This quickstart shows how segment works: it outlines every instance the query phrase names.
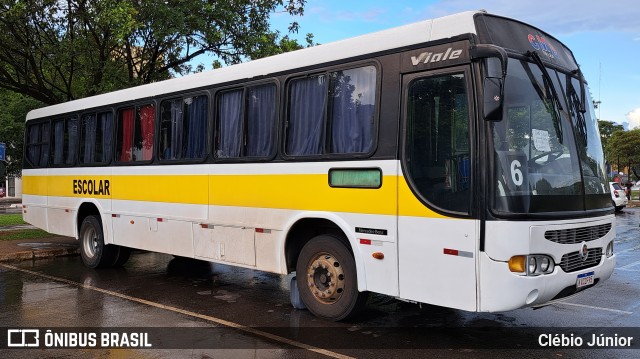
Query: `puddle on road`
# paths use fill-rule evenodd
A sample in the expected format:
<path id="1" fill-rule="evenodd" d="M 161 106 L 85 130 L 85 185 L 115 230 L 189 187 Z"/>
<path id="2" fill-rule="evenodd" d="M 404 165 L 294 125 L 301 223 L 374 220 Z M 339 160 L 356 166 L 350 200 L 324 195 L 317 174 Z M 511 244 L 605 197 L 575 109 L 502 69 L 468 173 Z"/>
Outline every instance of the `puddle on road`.
<path id="1" fill-rule="evenodd" d="M 35 242 L 26 242 L 24 243 L 18 243 L 17 246 L 25 247 L 29 247 L 32 249 L 40 250 L 45 249 L 53 249 L 62 247 L 73 248 L 77 247 L 79 246 L 75 244 L 61 243 L 57 243 Z"/>

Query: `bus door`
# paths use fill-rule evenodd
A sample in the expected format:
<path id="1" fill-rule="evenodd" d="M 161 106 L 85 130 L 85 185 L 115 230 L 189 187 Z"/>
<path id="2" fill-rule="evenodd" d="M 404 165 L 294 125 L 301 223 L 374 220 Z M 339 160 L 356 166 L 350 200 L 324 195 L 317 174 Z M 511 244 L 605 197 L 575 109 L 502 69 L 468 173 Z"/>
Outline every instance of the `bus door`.
<path id="1" fill-rule="evenodd" d="M 399 181 L 399 210 L 398 225 L 399 273 L 400 297 L 421 302 L 473 311 L 476 307 L 476 265 L 480 226 L 478 220 L 472 218 L 472 156 L 474 152 L 471 137 L 472 112 L 470 66 L 458 66 L 443 70 L 427 71 L 403 76 L 403 93 L 402 176 Z"/>

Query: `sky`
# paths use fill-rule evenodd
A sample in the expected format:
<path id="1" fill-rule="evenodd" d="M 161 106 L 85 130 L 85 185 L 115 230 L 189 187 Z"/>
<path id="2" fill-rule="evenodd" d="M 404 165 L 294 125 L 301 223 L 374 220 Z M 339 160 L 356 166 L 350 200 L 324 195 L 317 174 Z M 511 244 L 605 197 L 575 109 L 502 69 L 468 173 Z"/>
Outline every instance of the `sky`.
<path id="1" fill-rule="evenodd" d="M 553 35 L 572 50 L 588 82 L 593 99 L 601 102 L 595 113 L 599 119 L 624 124 L 626 129 L 640 128 L 640 3 L 636 0 L 541 0 L 531 1 L 509 0 L 486 0 L 482 1 L 462 0 L 369 0 L 365 1 L 307 0 L 303 17 L 294 17 L 279 13 L 272 15 L 272 27 L 285 34 L 290 21 L 297 21 L 301 27 L 296 37 L 303 44 L 305 33 L 313 33 L 316 43 L 327 43 L 423 20 L 447 15 L 462 11 L 484 9 L 490 13 L 517 19 L 537 27 Z"/>

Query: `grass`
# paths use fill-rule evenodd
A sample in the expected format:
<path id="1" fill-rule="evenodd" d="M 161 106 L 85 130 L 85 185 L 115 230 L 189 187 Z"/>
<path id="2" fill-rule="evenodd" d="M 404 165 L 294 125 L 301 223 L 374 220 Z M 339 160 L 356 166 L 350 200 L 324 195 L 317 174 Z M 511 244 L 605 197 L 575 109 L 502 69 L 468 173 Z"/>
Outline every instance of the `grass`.
<path id="1" fill-rule="evenodd" d="M 12 226 L 17 225 L 22 225 L 27 223 L 22 220 L 22 214 L 1 214 L 0 217 L 0 227 Z"/>
<path id="2" fill-rule="evenodd" d="M 47 238 L 52 237 L 52 234 L 40 229 L 22 229 L 20 230 L 16 230 L 0 231 L 0 241 L 4 241 L 24 239 L 32 239 Z"/>
<path id="3" fill-rule="evenodd" d="M 0 230 L 0 241 L 4 241 L 24 239 L 35 239 L 52 237 L 52 235 L 44 230 L 28 228 L 26 229 L 14 229 Z M 22 220 L 22 214 L 0 214 L 0 228 L 28 224 Z"/>

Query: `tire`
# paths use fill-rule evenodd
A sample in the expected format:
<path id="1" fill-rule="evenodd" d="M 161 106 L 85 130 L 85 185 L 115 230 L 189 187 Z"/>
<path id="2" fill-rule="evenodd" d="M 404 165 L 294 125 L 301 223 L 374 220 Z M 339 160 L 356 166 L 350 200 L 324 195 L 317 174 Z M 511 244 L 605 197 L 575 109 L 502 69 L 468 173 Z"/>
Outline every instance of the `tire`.
<path id="1" fill-rule="evenodd" d="M 346 245 L 338 237 L 331 235 L 320 235 L 310 240 L 301 250 L 296 267 L 296 274 L 298 289 L 303 302 L 310 311 L 318 317 L 334 321 L 340 321 L 357 315 L 365 305 L 368 296 L 368 292 L 359 292 L 357 288 L 357 272 L 353 256 Z"/>
<path id="2" fill-rule="evenodd" d="M 90 215 L 85 218 L 82 223 L 79 236 L 80 242 L 80 251 L 82 260 L 85 265 L 90 268 L 108 267 L 111 266 L 115 263 L 118 249 L 116 246 L 109 246 L 104 244 L 104 238 L 101 221 L 98 216 Z"/>
<path id="3" fill-rule="evenodd" d="M 127 262 L 130 257 L 131 252 L 131 248 L 127 247 L 119 246 L 115 246 L 117 249 L 117 251 L 113 265 L 115 267 L 119 267 L 123 265 Z"/>

